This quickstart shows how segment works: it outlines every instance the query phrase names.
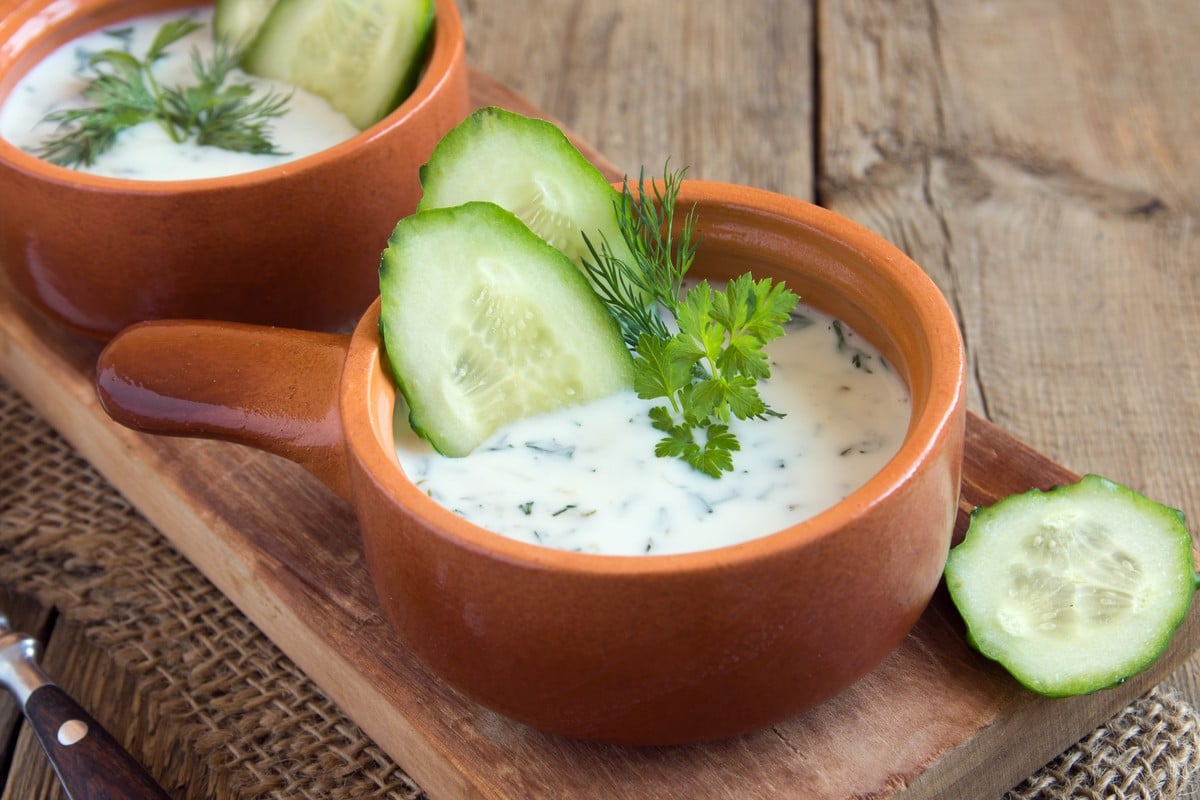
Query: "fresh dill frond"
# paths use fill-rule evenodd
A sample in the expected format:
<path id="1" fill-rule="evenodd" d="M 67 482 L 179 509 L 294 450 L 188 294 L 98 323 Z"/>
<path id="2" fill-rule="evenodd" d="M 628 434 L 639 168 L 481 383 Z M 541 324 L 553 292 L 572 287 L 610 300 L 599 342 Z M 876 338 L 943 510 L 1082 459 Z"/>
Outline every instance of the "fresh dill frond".
<path id="1" fill-rule="evenodd" d="M 232 151 L 283 155 L 268 135 L 271 121 L 285 113 L 291 95 L 272 91 L 255 99 L 252 85 L 229 81 L 229 73 L 238 63 L 238 53 L 220 42 L 208 60 L 193 49 L 191 67 L 194 85 L 161 87 L 152 71 L 171 45 L 204 26 L 200 21 L 184 18 L 163 24 L 143 58 L 138 58 L 125 49 L 105 49 L 87 55 L 85 65 L 94 75 L 81 92 L 89 107 L 64 109 L 46 114 L 44 121 L 57 123 L 55 131 L 33 152 L 43 159 L 65 167 L 91 166 L 99 156 L 113 147 L 120 132 L 146 122 L 157 122 L 175 143 L 194 138 L 197 143 Z M 129 38 L 126 34 L 113 36 L 128 46 Z"/>
<path id="2" fill-rule="evenodd" d="M 255 98 L 253 86 L 242 83 L 227 84 L 228 72 L 238 64 L 238 52 L 223 42 L 216 42 L 212 59 L 206 62 L 197 50 L 192 52 L 192 71 L 198 81 L 197 85 L 189 87 L 174 87 L 164 91 L 166 104 L 183 131 L 194 132 L 196 143 L 234 151 L 261 154 L 281 154 L 269 136 L 268 127 L 272 120 L 286 113 L 291 94 L 272 91 Z"/>
<path id="3" fill-rule="evenodd" d="M 583 262 L 592 276 L 594 287 L 620 325 L 627 345 L 634 350 L 641 335 L 647 333 L 663 340 L 672 336 L 659 312 L 660 308 L 672 309 L 680 296 L 684 280 L 694 258 L 696 246 L 694 208 L 686 215 L 677 240 L 674 232 L 675 200 L 687 169 L 671 172 L 668 163 L 661 184 L 653 182 L 647 192 L 644 168 L 639 176 L 636 197 L 627 179 L 615 204 L 621 237 L 635 261 L 631 265 L 617 257 L 607 240 L 602 240 L 598 250 L 584 233 L 584 240 L 592 258 Z"/>
<path id="4" fill-rule="evenodd" d="M 622 261 L 605 239 L 598 247 L 586 242 L 592 259 L 583 261 L 596 291 L 620 325 L 624 338 L 635 357 L 634 389 L 642 399 L 666 398 L 668 405 L 652 407 L 650 415 L 653 426 L 667 435 L 655 447 L 658 456 L 680 458 L 696 469 L 716 478 L 733 469 L 732 454 L 741 446 L 729 427 L 730 420 L 783 416 L 764 403 L 755 386 L 771 374 L 764 346 L 782 334 L 799 298 L 780 283 L 743 274 L 717 292 L 704 280 L 683 292 L 684 282 L 697 250 L 695 209 L 690 209 L 676 230 L 676 201 L 686 169 L 673 172 L 667 166 L 662 180 L 647 190 L 644 170 L 639 179 L 636 196 L 626 180 L 616 205 L 619 229 L 634 263 Z M 674 333 L 663 320 L 665 311 L 676 325 Z"/>

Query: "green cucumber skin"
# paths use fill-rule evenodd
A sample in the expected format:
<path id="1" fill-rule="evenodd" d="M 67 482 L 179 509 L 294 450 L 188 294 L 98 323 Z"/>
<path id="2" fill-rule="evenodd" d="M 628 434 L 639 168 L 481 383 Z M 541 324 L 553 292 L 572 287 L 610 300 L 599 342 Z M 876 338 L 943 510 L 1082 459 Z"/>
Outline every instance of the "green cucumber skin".
<path id="1" fill-rule="evenodd" d="M 512 194 L 521 195 L 532 174 L 541 172 L 556 178 L 582 214 L 574 220 L 574 235 L 569 242 L 550 241 L 579 265 L 588 255 L 582 236 L 586 234 L 598 251 L 603 237 L 618 257 L 632 263 L 632 256 L 620 233 L 614 205 L 621 197 L 601 172 L 585 158 L 558 127 L 546 120 L 525 116 L 495 106 L 479 109 L 444 136 L 418 174 L 424 192 L 417 210 L 454 206 L 473 200 L 491 201 L 518 215 L 535 231 L 538 227 L 514 205 Z"/>
<path id="2" fill-rule="evenodd" d="M 430 353 L 441 352 L 439 335 L 454 318 L 456 287 L 470 285 L 474 260 L 482 250 L 491 258 L 514 258 L 524 272 L 522 288 L 535 287 L 539 296 L 554 297 L 571 307 L 555 306 L 555 326 L 571 333 L 582 351 L 591 383 L 580 392 L 578 403 L 632 387 L 633 365 L 617 324 L 568 258 L 542 240 L 510 212 L 488 202 L 472 202 L 456 207 L 425 211 L 398 221 L 380 261 L 381 311 L 380 328 L 387 360 L 399 390 L 409 406 L 409 424 L 441 453 L 451 456 L 467 455 L 486 435 L 469 436 L 465 424 L 445 417 L 449 407 L 433 387 L 434 381 L 422 368 Z M 433 377 L 446 373 L 445 368 L 434 368 Z M 437 263 L 427 255 L 436 252 Z"/>
<path id="3" fill-rule="evenodd" d="M 986 657 L 1001 664 L 1026 688 L 1047 697 L 1064 697 L 1088 694 L 1118 685 L 1147 669 L 1161 656 L 1186 617 L 1200 579 L 1193 567 L 1193 542 L 1181 511 L 1160 504 L 1123 485 L 1098 475 L 1088 474 L 1076 483 L 1043 491 L 1035 488 L 1006 498 L 991 506 L 976 509 L 971 513 L 966 538 L 949 553 L 945 570 L 945 580 L 952 600 L 964 619 L 968 644 Z M 1041 503 L 1059 498 L 1087 500 L 1090 493 L 1104 494 L 1130 504 L 1146 517 L 1148 523 L 1172 538 L 1163 548 L 1180 567 L 1175 586 L 1171 587 L 1173 603 L 1163 616 L 1164 622 L 1155 631 L 1157 638 L 1141 652 L 1126 658 L 1119 667 L 1105 671 L 1081 672 L 1065 680 L 1048 678 L 1021 668 L 1012 663 L 1016 658 L 1010 647 L 998 642 L 991 623 L 975 617 L 977 612 L 971 607 L 969 579 L 961 573 L 970 571 L 965 564 L 977 555 L 975 551 L 984 547 L 975 531 L 982 531 L 1002 520 L 1008 510 L 1025 503 Z"/>
<path id="4" fill-rule="evenodd" d="M 378 121 L 400 106 L 415 90 L 423 74 L 434 45 L 434 30 L 436 22 L 436 11 L 435 0 L 420 0 L 418 10 L 416 28 L 418 33 L 416 43 L 408 62 L 407 69 L 402 73 L 391 98 L 376 115 Z"/>
<path id="5" fill-rule="evenodd" d="M 312 49 L 304 46 L 302 38 L 312 20 L 320 20 L 322 13 L 339 4 L 351 10 L 364 0 L 277 0 L 243 55 L 242 67 L 252 74 L 284 81 L 323 97 L 361 130 L 369 127 L 386 116 L 409 96 L 419 80 L 431 47 L 436 14 L 433 0 L 390 0 L 397 28 L 389 46 L 377 49 L 373 62 L 360 62 L 361 69 L 353 69 L 341 78 L 340 85 L 332 86 L 328 83 L 339 71 L 325 66 L 312 71 Z M 352 60 L 363 54 L 360 47 L 347 56 Z"/>

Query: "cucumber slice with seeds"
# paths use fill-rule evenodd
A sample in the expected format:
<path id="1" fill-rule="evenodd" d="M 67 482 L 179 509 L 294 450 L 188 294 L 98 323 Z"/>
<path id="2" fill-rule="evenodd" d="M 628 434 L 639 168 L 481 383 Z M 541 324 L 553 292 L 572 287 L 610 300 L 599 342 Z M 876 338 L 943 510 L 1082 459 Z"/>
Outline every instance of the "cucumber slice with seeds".
<path id="1" fill-rule="evenodd" d="M 571 260 L 539 238 L 512 214 L 491 203 L 475 202 L 454 208 L 424 211 L 399 221 L 380 262 L 381 330 L 392 371 L 409 406 L 411 426 L 441 453 L 451 456 L 465 456 L 504 424 L 525 417 L 612 394 L 632 386 L 632 360 L 617 325 Z"/>
<path id="2" fill-rule="evenodd" d="M 418 210 L 456 206 L 474 200 L 493 202 L 515 214 L 535 232 L 579 265 L 588 254 L 584 233 L 598 250 L 603 237 L 618 257 L 630 263 L 633 259 L 620 233 L 614 206 L 620 195 L 596 167 L 590 163 L 556 126 L 545 120 L 529 117 L 491 106 L 475 112 L 444 136 L 420 172 L 423 194 Z"/>
<path id="3" fill-rule="evenodd" d="M 434 0 L 279 0 L 263 23 L 260 31 L 243 57 L 242 67 L 252 74 L 285 81 L 322 97 L 360 129 L 365 129 L 391 112 L 414 88 L 422 68 L 434 20 Z"/>
<path id="4" fill-rule="evenodd" d="M 1035 489 L 974 511 L 964 541 L 950 552 L 945 569 L 946 587 L 967 625 L 969 642 L 981 653 L 1001 663 L 1021 684 L 1048 697 L 1085 694 L 1115 685 L 1149 667 L 1165 649 L 1188 610 L 1196 582 L 1191 539 L 1180 512 L 1157 503 L 1132 490 L 1096 475 L 1088 475 L 1077 483 L 1044 492 Z"/>

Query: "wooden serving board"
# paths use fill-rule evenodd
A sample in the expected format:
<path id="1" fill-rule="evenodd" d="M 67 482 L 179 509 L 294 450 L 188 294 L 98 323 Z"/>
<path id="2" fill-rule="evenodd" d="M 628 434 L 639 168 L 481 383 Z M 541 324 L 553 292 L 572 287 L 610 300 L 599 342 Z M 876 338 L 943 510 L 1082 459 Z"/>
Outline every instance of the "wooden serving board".
<path id="1" fill-rule="evenodd" d="M 1200 620 L 1192 613 L 1167 653 L 1148 671 L 1115 689 L 1080 698 L 1053 700 L 1033 696 L 965 645 L 956 613 L 941 590 L 910 636 L 878 668 L 841 695 L 802 716 L 742 738 L 700 746 L 632 749 L 580 743 L 532 731 L 476 706 L 433 677 L 406 651 L 380 615 L 364 565 L 352 510 L 300 468 L 275 457 L 226 443 L 142 436 L 112 423 L 96 402 L 91 375 L 100 346 L 63 331 L 13 297 L 8 284 L 0 284 L 0 376 L 17 389 L 187 557 L 434 798 L 776 798 L 916 798 L 998 796 L 1167 676 L 1200 644 Z M 968 421 L 963 493 L 957 533 L 960 537 L 970 508 L 1017 491 L 1073 480 L 1074 475 L 973 414 Z M 474 73 L 474 100 L 531 112 L 529 105 L 480 73 Z M 612 173 L 599 155 L 583 149 Z"/>

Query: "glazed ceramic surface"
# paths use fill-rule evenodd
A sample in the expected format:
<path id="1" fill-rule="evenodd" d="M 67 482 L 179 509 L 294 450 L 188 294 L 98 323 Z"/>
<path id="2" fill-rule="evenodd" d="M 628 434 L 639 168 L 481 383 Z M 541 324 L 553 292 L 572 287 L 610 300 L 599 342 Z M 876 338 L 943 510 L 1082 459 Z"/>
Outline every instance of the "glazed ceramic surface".
<path id="1" fill-rule="evenodd" d="M 388 117 L 349 140 L 306 158 L 242 175 L 186 181 L 138 181 L 92 176 L 50 164 L 0 139 L 0 259 L 14 288 L 49 316 L 92 337 L 106 338 L 135 321 L 160 318 L 209 318 L 318 329 L 350 326 L 377 295 L 378 254 L 397 220 L 413 211 L 420 194 L 417 171 L 441 136 L 470 112 L 461 24 L 452 0 L 438 0 L 434 43 L 424 77 L 412 95 Z M 85 32 L 142 14 L 199 5 L 188 0 L 11 0 L 0 5 L 0 99 L 10 91 L 17 79 L 55 48 Z"/>
<path id="2" fill-rule="evenodd" d="M 559 551 L 518 542 L 476 527 L 434 503 L 405 477 L 394 456 L 392 425 L 395 389 L 381 360 L 376 303 L 349 338 L 217 324 L 153 323 L 137 326 L 115 338 L 102 355 L 96 380 L 104 408 L 122 424 L 154 433 L 210 436 L 250 444 L 298 460 L 354 504 L 360 521 L 365 556 L 382 608 L 405 642 L 436 674 L 481 704 L 538 728 L 574 737 L 632 744 L 674 744 L 731 736 L 798 714 L 841 691 L 878 664 L 914 626 L 940 579 L 957 508 L 964 431 L 963 352 L 957 325 L 941 294 L 921 270 L 894 247 L 855 224 L 810 204 L 743 187 L 687 181 L 679 202 L 697 205 L 701 244 L 695 268 L 700 275 L 726 279 L 747 270 L 783 280 L 807 302 L 838 317 L 877 346 L 910 387 L 913 413 L 905 443 L 886 467 L 847 499 L 812 519 L 761 539 L 710 551 L 670 556 L 601 556 Z M 162 354 L 187 351 L 190 369 L 174 371 Z"/>

